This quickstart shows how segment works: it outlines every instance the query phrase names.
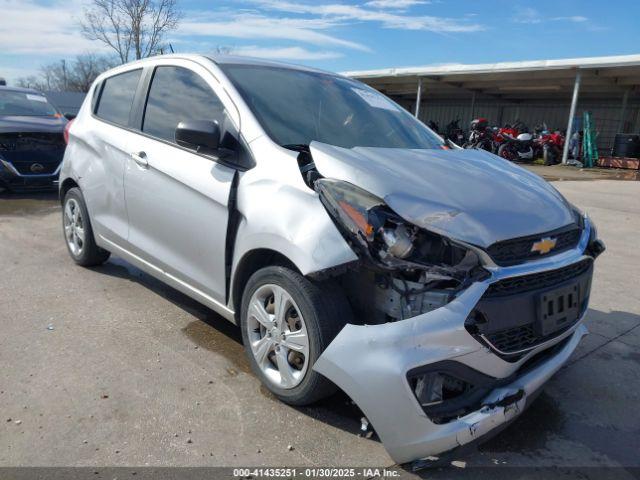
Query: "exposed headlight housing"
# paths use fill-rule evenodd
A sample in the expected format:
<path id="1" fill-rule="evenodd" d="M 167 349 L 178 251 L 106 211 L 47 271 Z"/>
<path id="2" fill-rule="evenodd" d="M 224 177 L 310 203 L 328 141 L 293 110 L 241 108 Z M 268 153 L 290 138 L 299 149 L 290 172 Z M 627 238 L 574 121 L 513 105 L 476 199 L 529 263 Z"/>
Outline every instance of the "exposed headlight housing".
<path id="1" fill-rule="evenodd" d="M 389 270 L 403 269 L 420 271 L 429 270 L 432 280 L 453 278 L 459 281 L 467 277 L 470 270 L 480 264 L 476 254 L 465 247 L 447 238 L 416 226 L 406 221 L 388 207 L 382 199 L 347 182 L 324 178 L 316 181 L 315 186 L 321 200 L 345 237 L 360 254 L 372 260 L 376 266 Z"/>

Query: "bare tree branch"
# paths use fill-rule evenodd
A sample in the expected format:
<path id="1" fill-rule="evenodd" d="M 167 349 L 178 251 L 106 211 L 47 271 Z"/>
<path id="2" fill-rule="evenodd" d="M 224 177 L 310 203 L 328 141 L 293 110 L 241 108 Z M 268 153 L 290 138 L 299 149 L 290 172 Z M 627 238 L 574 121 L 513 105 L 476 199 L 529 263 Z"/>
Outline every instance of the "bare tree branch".
<path id="1" fill-rule="evenodd" d="M 73 60 L 68 62 L 64 60 L 46 65 L 41 67 L 39 76 L 31 76 L 19 79 L 17 83 L 20 86 L 47 91 L 68 91 L 87 92 L 96 77 L 104 71 L 116 65 L 114 59 L 103 56 L 98 56 L 94 54 L 85 54 L 77 57 Z"/>
<path id="2" fill-rule="evenodd" d="M 173 30 L 177 27 L 182 15 L 177 8 L 176 0 L 91 0 L 91 6 L 84 13 L 84 17 L 80 24 L 84 36 L 89 39 L 99 41 L 115 51 L 121 63 L 127 63 L 131 58 L 140 59 L 157 54 L 166 33 Z"/>

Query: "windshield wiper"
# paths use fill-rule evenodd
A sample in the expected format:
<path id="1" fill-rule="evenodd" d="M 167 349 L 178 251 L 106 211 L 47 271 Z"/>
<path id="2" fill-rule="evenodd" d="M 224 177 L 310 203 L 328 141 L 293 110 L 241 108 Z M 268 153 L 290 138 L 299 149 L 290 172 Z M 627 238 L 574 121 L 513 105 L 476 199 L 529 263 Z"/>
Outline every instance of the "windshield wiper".
<path id="1" fill-rule="evenodd" d="M 310 152 L 309 145 L 305 144 L 286 144 L 284 145 L 280 145 L 284 148 L 300 152 Z"/>

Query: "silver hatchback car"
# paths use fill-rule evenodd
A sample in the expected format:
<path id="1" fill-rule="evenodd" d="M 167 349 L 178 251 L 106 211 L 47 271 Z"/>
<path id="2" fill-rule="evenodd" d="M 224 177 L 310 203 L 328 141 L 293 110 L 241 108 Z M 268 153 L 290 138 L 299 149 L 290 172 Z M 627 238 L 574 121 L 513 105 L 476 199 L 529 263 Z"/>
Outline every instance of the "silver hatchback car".
<path id="1" fill-rule="evenodd" d="M 407 462 L 465 445 L 516 417 L 569 357 L 587 331 L 582 322 L 588 305 L 594 258 L 605 249 L 592 222 L 538 176 L 484 151 L 455 149 L 387 97 L 357 81 L 327 72 L 242 58 L 174 55 L 154 57 L 115 68 L 96 79 L 72 127 L 60 177 L 64 235 L 72 259 L 81 266 L 94 266 L 115 254 L 209 307 L 241 328 L 244 344 L 254 372 L 271 392 L 288 404 L 305 405 L 343 389 L 365 413 L 395 462 Z"/>

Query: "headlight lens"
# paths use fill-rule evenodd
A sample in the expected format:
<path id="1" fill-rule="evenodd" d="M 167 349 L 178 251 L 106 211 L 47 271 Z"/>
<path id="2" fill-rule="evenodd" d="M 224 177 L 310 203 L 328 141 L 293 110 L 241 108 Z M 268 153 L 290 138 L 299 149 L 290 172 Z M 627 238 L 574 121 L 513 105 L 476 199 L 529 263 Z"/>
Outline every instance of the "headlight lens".
<path id="1" fill-rule="evenodd" d="M 585 224 L 585 214 L 579 208 L 574 205 L 570 203 L 570 207 L 576 224 L 582 229 L 584 228 Z"/>
<path id="2" fill-rule="evenodd" d="M 372 241 L 374 232 L 379 225 L 374 225 L 375 218 L 371 218 L 370 211 L 375 208 L 384 205 L 383 201 L 363 190 L 348 183 L 329 179 L 321 179 L 315 182 L 315 187 L 325 205 L 333 216 L 352 234 L 368 241 Z"/>
<path id="3" fill-rule="evenodd" d="M 407 263 L 414 263 L 416 268 L 422 265 L 457 266 L 467 254 L 468 250 L 441 236 L 420 228 L 407 222 L 389 208 L 383 200 L 349 183 L 331 179 L 316 180 L 315 187 L 324 205 L 341 228 L 349 234 L 352 244 L 355 243 L 370 256 L 389 267 L 402 265 L 407 267 Z"/>

